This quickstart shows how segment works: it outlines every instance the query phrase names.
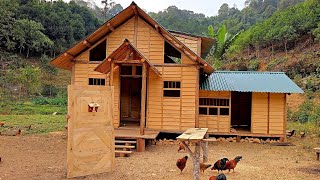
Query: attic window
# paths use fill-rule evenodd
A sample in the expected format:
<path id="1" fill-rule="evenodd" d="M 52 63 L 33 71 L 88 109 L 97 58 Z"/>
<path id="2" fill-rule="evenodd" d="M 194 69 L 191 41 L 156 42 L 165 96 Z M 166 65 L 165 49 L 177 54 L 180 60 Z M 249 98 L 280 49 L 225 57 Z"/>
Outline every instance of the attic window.
<path id="1" fill-rule="evenodd" d="M 106 57 L 106 41 L 102 41 L 102 42 L 92 49 L 90 51 L 89 57 L 89 61 L 103 61 Z"/>
<path id="2" fill-rule="evenodd" d="M 172 63 L 181 64 L 181 53 L 167 42 L 165 42 L 164 55 L 164 63 Z"/>

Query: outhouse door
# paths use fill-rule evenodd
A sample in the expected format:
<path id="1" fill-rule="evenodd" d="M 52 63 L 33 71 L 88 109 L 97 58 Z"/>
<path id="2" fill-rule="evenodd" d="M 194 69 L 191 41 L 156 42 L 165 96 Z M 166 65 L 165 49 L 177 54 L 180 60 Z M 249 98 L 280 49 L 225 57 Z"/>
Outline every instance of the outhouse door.
<path id="1" fill-rule="evenodd" d="M 68 111 L 70 118 L 68 121 L 68 134 L 67 157 L 67 178 L 107 172 L 113 171 L 114 167 L 115 150 L 114 139 L 113 116 L 113 87 L 107 86 L 82 86 L 68 85 Z"/>

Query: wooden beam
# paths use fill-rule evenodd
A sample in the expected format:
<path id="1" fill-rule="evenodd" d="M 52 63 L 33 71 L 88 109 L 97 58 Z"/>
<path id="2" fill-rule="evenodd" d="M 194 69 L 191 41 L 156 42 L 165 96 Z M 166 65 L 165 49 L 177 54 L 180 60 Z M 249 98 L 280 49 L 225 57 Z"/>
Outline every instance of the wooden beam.
<path id="1" fill-rule="evenodd" d="M 132 8 L 134 12 L 135 16 L 138 16 L 138 11 L 136 6 L 134 6 L 136 5 L 132 6 Z"/>
<path id="2" fill-rule="evenodd" d="M 114 66 L 115 66 L 114 62 L 111 62 L 110 69 L 110 83 L 109 81 L 110 86 L 113 86 L 114 72 Z"/>
<path id="3" fill-rule="evenodd" d="M 107 23 L 108 28 L 113 32 L 115 30 L 113 26 L 109 23 Z"/>
<path id="4" fill-rule="evenodd" d="M 192 60 L 196 61 L 197 60 L 197 56 L 192 55 L 192 54 L 185 49 L 183 49 L 184 53 L 190 57 L 192 58 Z"/>
<path id="5" fill-rule="evenodd" d="M 193 153 L 185 142 L 186 141 L 181 141 L 182 145 L 184 146 L 186 150 L 189 154 L 193 161 L 194 161 L 195 158 L 194 153 Z"/>
<path id="6" fill-rule="evenodd" d="M 140 130 L 140 134 L 142 135 L 144 134 L 145 122 L 145 117 L 146 113 L 144 112 L 146 112 L 145 107 L 146 109 L 146 92 L 147 94 L 146 90 L 147 70 L 147 64 L 145 63 L 143 63 L 142 77 L 142 81 L 141 96 L 141 107 Z"/>
<path id="7" fill-rule="evenodd" d="M 158 26 L 156 23 L 155 28 L 158 33 L 161 33 L 159 26 L 159 25 Z"/>
<path id="8" fill-rule="evenodd" d="M 66 57 L 70 57 L 74 58 L 75 57 L 69 54 L 70 53 L 65 52 L 64 55 Z"/>
<path id="9" fill-rule="evenodd" d="M 116 61 L 112 61 L 116 64 L 140 64 L 143 63 L 139 60 L 127 60 L 123 61 L 115 60 Z"/>
<path id="10" fill-rule="evenodd" d="M 93 45 L 86 40 L 84 40 L 83 43 L 85 45 L 88 47 L 91 47 Z"/>
<path id="11" fill-rule="evenodd" d="M 138 29 L 138 17 L 136 14 L 134 21 L 134 42 L 133 42 L 135 47 L 137 47 L 137 43 Z"/>
<path id="12" fill-rule="evenodd" d="M 198 128 L 199 126 L 199 91 L 200 75 L 200 69 L 201 68 L 197 67 L 196 80 L 196 86 L 195 93 L 196 91 L 195 99 L 196 97 L 195 102 L 195 127 Z"/>

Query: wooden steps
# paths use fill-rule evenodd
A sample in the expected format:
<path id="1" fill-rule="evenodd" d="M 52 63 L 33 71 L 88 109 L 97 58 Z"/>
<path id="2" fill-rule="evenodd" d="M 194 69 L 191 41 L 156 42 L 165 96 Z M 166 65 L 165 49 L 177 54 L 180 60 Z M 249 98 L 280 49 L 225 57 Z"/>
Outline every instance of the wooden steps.
<path id="1" fill-rule="evenodd" d="M 132 150 L 136 148 L 136 145 L 137 141 L 135 140 L 130 140 L 124 139 L 126 140 L 120 139 L 116 139 L 115 142 L 115 152 L 116 156 L 124 157 L 131 156 L 129 155 L 133 153 L 133 151 Z"/>

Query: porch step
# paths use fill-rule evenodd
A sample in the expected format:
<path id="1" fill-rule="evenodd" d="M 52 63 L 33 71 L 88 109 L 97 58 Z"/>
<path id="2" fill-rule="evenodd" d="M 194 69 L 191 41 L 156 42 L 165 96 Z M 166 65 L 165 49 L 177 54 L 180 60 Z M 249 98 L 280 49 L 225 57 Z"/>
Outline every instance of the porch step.
<path id="1" fill-rule="evenodd" d="M 115 143 L 118 144 L 126 144 L 126 143 L 131 144 L 135 144 L 138 142 L 134 140 L 127 140 L 129 141 L 125 140 L 115 140 Z"/>
<path id="2" fill-rule="evenodd" d="M 130 156 L 133 152 L 133 151 L 136 147 L 137 141 L 135 140 L 131 140 L 120 138 L 116 138 L 115 141 L 115 152 L 116 156 L 125 157 L 126 157 Z"/>
<path id="3" fill-rule="evenodd" d="M 127 145 L 115 145 L 115 148 L 126 148 L 131 149 L 135 148 L 135 146 Z"/>
<path id="4" fill-rule="evenodd" d="M 116 155 L 117 154 L 121 154 L 119 155 L 124 154 L 132 154 L 134 152 L 132 151 L 125 151 L 115 150 Z"/>

